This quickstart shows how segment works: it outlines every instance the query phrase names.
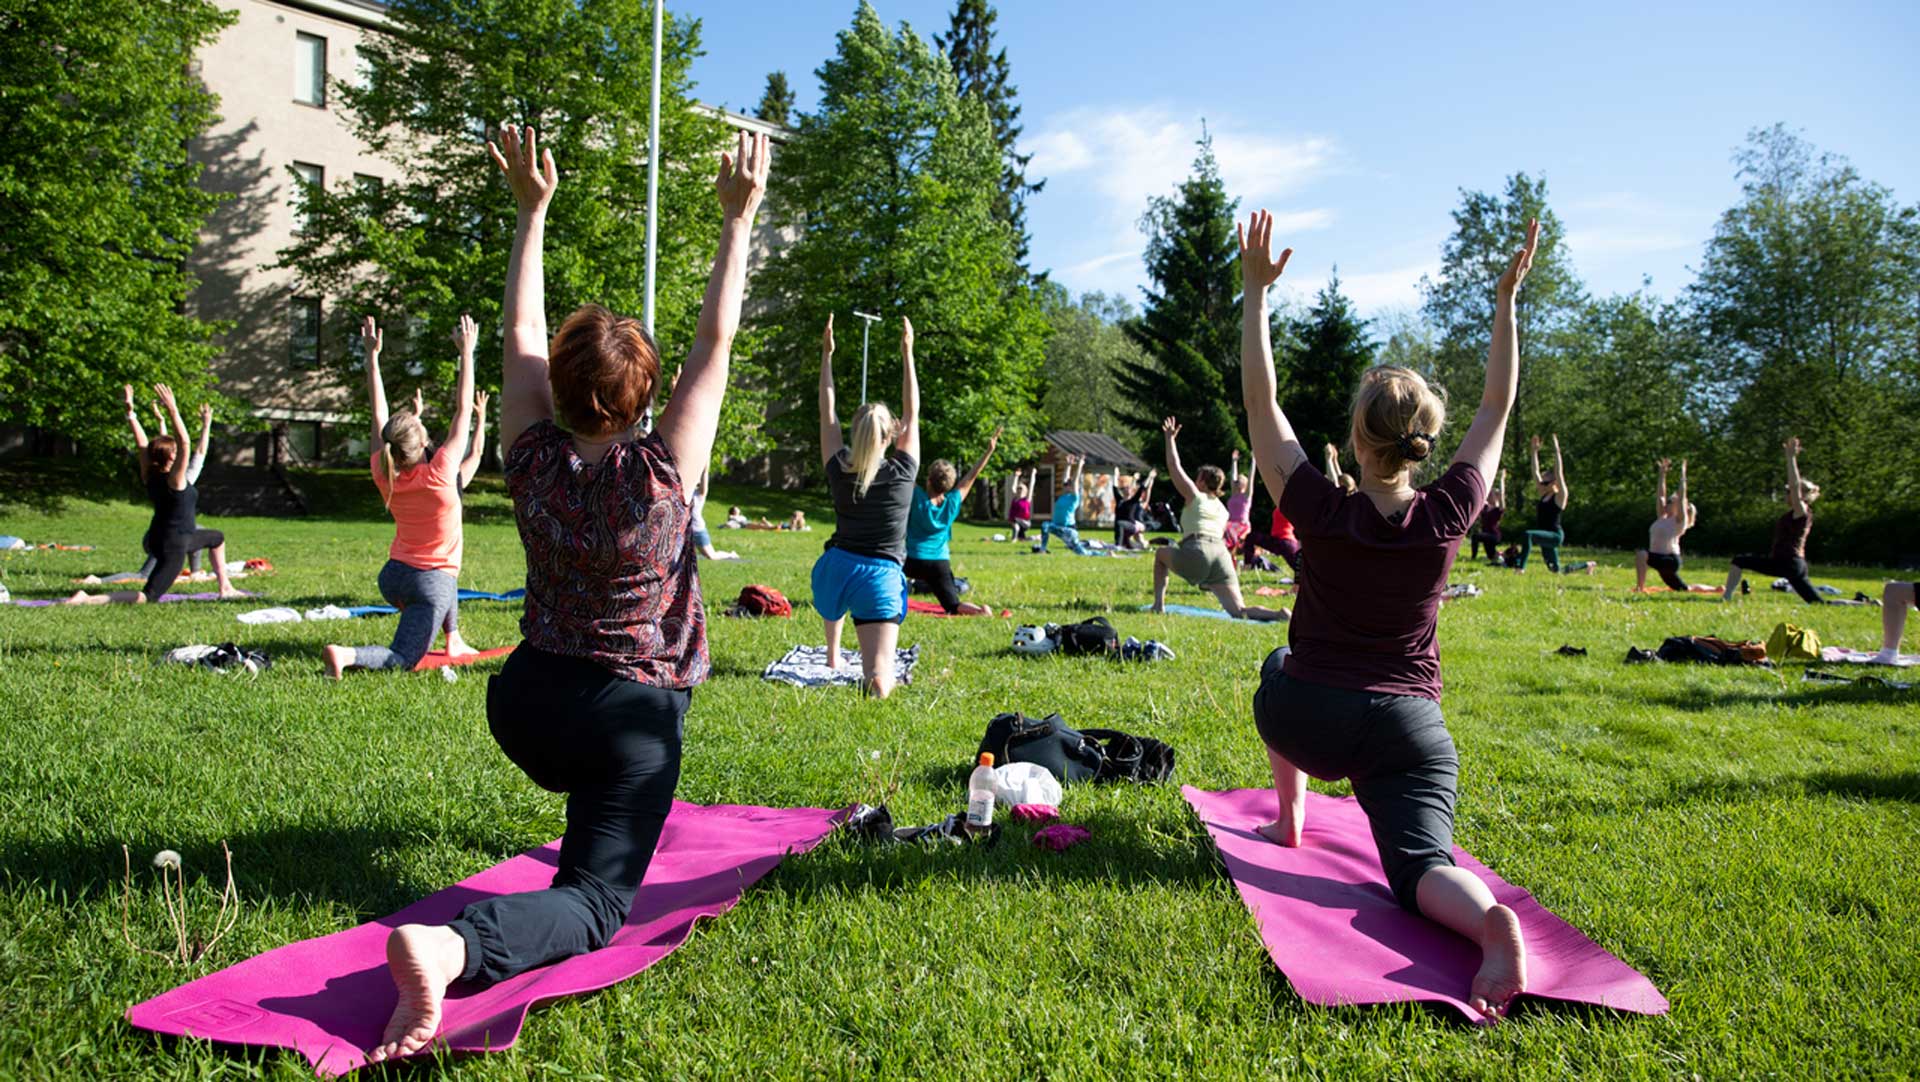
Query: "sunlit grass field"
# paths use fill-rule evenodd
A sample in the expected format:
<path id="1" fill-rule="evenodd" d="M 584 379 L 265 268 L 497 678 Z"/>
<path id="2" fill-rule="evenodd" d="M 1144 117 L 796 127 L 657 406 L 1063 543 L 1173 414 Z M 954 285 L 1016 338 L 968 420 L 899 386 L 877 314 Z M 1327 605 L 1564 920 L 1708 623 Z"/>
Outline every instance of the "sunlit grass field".
<path id="1" fill-rule="evenodd" d="M 1657 1020 L 1534 1006 L 1485 1031 L 1416 1007 L 1326 1010 L 1301 1004 L 1278 973 L 1177 788 L 1264 785 L 1265 759 L 1249 715 L 1258 664 L 1285 629 L 1137 612 L 1152 588 L 1149 561 L 1030 555 L 975 525 L 958 530 L 955 570 L 1014 619 L 908 620 L 901 642 L 924 647 L 914 683 L 888 702 L 764 683 L 759 672 L 793 643 L 817 641 L 807 575 L 829 525 L 819 499 L 721 489 L 709 507 L 716 524 L 731 501 L 778 519 L 800 505 L 823 527 L 808 535 L 716 532 L 748 559 L 701 568 L 712 611 L 750 582 L 776 586 L 796 602 L 793 621 L 712 620 L 713 679 L 694 696 L 680 796 L 690 801 L 832 806 L 872 798 L 871 752 L 904 759 L 890 803 L 899 824 L 928 823 L 960 808 L 969 759 L 990 716 L 1015 709 L 1159 736 L 1180 753 L 1174 785 L 1070 790 L 1063 812 L 1094 839 L 1063 855 L 1028 846 L 1018 828 L 998 848 L 869 848 L 835 838 L 786 863 L 659 966 L 613 989 L 536 1011 L 514 1051 L 400 1070 L 468 1079 L 799 1077 L 1905 1077 L 1920 1063 L 1920 693 L 1803 681 L 1800 664 L 1773 671 L 1622 665 L 1624 652 L 1678 633 L 1761 639 L 1781 619 L 1812 626 L 1828 644 L 1877 646 L 1878 609 L 1807 607 L 1765 586 L 1733 607 L 1703 597 L 1631 596 L 1631 559 L 1603 553 L 1597 576 L 1457 568 L 1487 594 L 1444 607 L 1445 710 L 1463 759 L 1458 841 L 1657 983 L 1674 1009 Z M 450 683 L 435 674 L 321 676 L 325 642 L 386 643 L 394 618 L 251 627 L 234 620 L 247 607 L 370 603 L 392 528 L 362 503 L 313 520 L 215 519 L 235 557 L 270 558 L 277 573 L 244 581 L 263 601 L 58 610 L 0 607 L 0 1077 L 59 1078 L 310 1078 L 299 1057 L 158 1039 L 123 1022 L 124 1008 L 221 964 L 383 915 L 560 833 L 563 802 L 531 785 L 495 748 L 485 728 L 483 664 Z M 162 847 L 182 853 L 197 907 L 213 900 L 221 842 L 232 846 L 241 904 L 239 923 L 208 960 L 187 970 L 128 950 L 121 933 L 122 842 L 140 865 Z M 129 504 L 73 503 L 54 515 L 0 509 L 0 532 L 98 549 L 5 554 L 0 573 L 16 598 L 64 595 L 78 576 L 137 568 L 146 510 Z M 1101 612 L 1125 634 L 1163 639 L 1179 657 L 1153 666 L 1010 655 L 1015 623 L 1071 622 Z M 462 585 L 498 592 L 523 584 L 522 555 L 498 485 L 471 497 Z M 268 651 L 274 666 L 256 679 L 155 664 L 171 646 L 226 641 Z M 460 623 L 477 647 L 516 642 L 517 605 L 468 603 Z M 156 947 L 168 938 L 156 887 L 137 875 L 133 935 Z M 1878 596 L 1881 570 L 1816 566 L 1816 580 Z M 1702 556 L 1688 574 L 1716 582 L 1725 562 Z M 1177 583 L 1170 601 L 1211 604 Z"/>

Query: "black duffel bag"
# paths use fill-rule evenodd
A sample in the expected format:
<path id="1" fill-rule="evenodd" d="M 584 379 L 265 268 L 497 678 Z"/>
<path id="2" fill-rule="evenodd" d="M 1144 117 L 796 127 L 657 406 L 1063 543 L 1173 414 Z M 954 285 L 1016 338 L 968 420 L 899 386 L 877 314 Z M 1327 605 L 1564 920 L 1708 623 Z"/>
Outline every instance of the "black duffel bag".
<path id="1" fill-rule="evenodd" d="M 1036 719 L 1017 713 L 1003 713 L 990 721 L 977 752 L 993 754 L 995 764 L 1031 763 L 1045 767 L 1063 785 L 1084 781 L 1118 781 L 1161 782 L 1172 776 L 1176 756 L 1173 748 L 1158 740 L 1106 729 L 1073 730 L 1055 713 Z"/>

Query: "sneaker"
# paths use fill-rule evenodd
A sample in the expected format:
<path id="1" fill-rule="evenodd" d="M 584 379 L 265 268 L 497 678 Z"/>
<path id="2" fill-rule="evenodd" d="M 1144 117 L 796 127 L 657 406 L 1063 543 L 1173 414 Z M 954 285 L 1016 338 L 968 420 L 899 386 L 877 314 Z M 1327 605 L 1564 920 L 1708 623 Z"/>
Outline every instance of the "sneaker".
<path id="1" fill-rule="evenodd" d="M 1740 591 L 1742 595 L 1751 595 L 1751 589 L 1750 582 L 1743 579 L 1741 582 Z"/>
<path id="2" fill-rule="evenodd" d="M 1158 661 L 1175 659 L 1176 655 L 1169 647 L 1155 640 L 1148 640 L 1143 645 L 1143 651 L 1147 660 Z"/>

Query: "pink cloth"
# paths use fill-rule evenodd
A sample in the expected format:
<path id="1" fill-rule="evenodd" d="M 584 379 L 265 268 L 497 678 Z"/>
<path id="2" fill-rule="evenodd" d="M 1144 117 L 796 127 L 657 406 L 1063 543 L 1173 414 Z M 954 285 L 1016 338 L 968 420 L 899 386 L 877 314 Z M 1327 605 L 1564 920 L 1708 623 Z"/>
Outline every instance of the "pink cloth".
<path id="1" fill-rule="evenodd" d="M 1059 817 L 1058 809 L 1053 806 L 1042 804 L 1018 804 L 1011 809 L 1011 816 L 1018 821 L 1030 823 L 1051 823 L 1057 821 Z"/>
<path id="2" fill-rule="evenodd" d="M 1181 790 L 1214 840 L 1227 871 L 1255 919 L 1269 953 L 1297 993 L 1308 1002 L 1325 1006 L 1414 1001 L 1440 1005 L 1477 1024 L 1487 1021 L 1464 1002 L 1480 953 L 1472 942 L 1397 905 L 1387 885 L 1365 815 L 1354 800 L 1308 793 L 1303 846 L 1282 847 L 1254 834 L 1254 827 L 1275 819 L 1275 796 L 1270 788 L 1207 792 L 1188 786 Z M 1641 1014 L 1665 1014 L 1669 1004 L 1648 979 L 1540 905 L 1528 892 L 1505 882 L 1457 846 L 1454 861 L 1486 882 L 1498 901 L 1514 909 L 1522 925 L 1528 956 L 1529 997 L 1595 1004 Z"/>
<path id="3" fill-rule="evenodd" d="M 473 654 L 452 657 L 443 650 L 429 652 L 423 655 L 419 663 L 414 667 L 414 671 L 422 671 L 450 666 L 461 666 L 504 656 L 511 653 L 515 647 L 508 646 L 480 651 Z"/>
<path id="4" fill-rule="evenodd" d="M 1080 826 L 1065 824 L 1056 824 L 1037 831 L 1033 837 L 1033 843 L 1059 852 L 1090 839 L 1091 833 L 1088 829 Z"/>
<path id="5" fill-rule="evenodd" d="M 292 943 L 198 979 L 127 1010 L 126 1018 L 138 1028 L 241 1045 L 290 1048 L 309 1059 L 320 1076 L 339 1076 L 365 1065 L 365 1050 L 378 1042 L 398 998 L 385 964 L 385 943 L 392 928 L 405 923 L 445 923 L 474 900 L 549 887 L 558 855 L 558 842 L 515 857 L 385 918 L 320 938 Z M 455 986 L 445 1005 L 439 1040 L 457 1052 L 497 1051 L 513 1046 L 530 1008 L 542 1002 L 610 987 L 639 973 L 683 944 L 697 919 L 722 914 L 738 901 L 743 890 L 770 871 L 787 855 L 807 851 L 833 830 L 843 813 L 820 809 L 688 804 L 676 802 L 627 922 L 607 947 L 476 990 Z"/>

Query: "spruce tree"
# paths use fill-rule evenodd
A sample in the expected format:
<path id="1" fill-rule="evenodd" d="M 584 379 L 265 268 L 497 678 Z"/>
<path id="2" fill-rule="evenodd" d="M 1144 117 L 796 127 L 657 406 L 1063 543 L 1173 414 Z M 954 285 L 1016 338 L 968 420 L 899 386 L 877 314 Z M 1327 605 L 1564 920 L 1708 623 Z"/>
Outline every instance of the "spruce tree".
<path id="1" fill-rule="evenodd" d="M 785 71 L 775 71 L 768 75 L 763 95 L 755 111 L 755 117 L 776 125 L 787 126 L 796 98 L 794 92 L 790 89 Z"/>
<path id="2" fill-rule="evenodd" d="M 1019 154 L 1017 141 L 1024 128 L 1018 122 L 1022 109 L 1016 102 L 1017 88 L 1010 83 L 1010 67 L 1005 49 L 994 50 L 994 26 L 998 14 L 987 0 L 959 0 L 952 14 L 948 34 L 935 37 L 935 45 L 947 55 L 958 81 L 960 94 L 984 102 L 992 122 L 994 139 L 1004 163 L 994 210 L 996 218 L 1012 227 L 1016 241 L 1016 258 L 1024 266 L 1027 260 L 1030 239 L 1025 222 L 1025 199 L 1043 189 L 1045 181 L 1029 182 L 1025 173 L 1032 154 Z"/>
<path id="3" fill-rule="evenodd" d="M 1190 474 L 1206 463 L 1226 467 L 1231 451 L 1242 448 L 1245 412 L 1240 389 L 1239 360 L 1241 305 L 1234 215 L 1237 202 L 1227 196 L 1208 136 L 1203 134 L 1191 176 L 1181 184 L 1176 197 L 1155 197 L 1141 222 L 1149 238 L 1145 255 L 1150 284 L 1141 317 L 1127 325 L 1127 335 L 1149 355 L 1145 361 L 1121 361 L 1115 374 L 1124 398 L 1118 416 L 1143 434 L 1139 444 L 1151 460 L 1160 458 L 1159 419 L 1175 415 L 1185 427 L 1181 437 L 1182 460 Z"/>
<path id="4" fill-rule="evenodd" d="M 1311 308 L 1292 324 L 1297 348 L 1285 351 L 1282 376 L 1285 389 L 1282 404 L 1312 462 L 1319 463 L 1319 450 L 1328 442 L 1344 447 L 1348 441 L 1352 397 L 1361 375 L 1375 362 L 1376 347 L 1369 337 L 1367 321 L 1359 319 L 1349 298 L 1340 292 L 1337 269 L 1328 284 L 1319 291 Z"/>

